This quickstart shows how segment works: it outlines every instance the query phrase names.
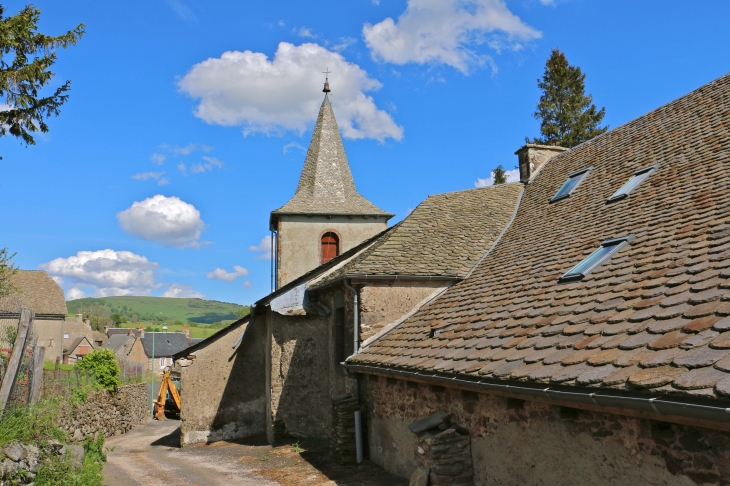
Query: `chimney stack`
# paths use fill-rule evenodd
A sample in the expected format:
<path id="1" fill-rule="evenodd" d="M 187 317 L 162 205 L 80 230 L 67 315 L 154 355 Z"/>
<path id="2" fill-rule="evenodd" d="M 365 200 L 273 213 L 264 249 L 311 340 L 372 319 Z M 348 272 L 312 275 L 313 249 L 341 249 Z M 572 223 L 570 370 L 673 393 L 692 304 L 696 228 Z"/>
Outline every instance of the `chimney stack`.
<path id="1" fill-rule="evenodd" d="M 183 332 L 187 338 L 190 338 L 190 334 L 188 325 L 184 325 L 183 330 Z"/>
<path id="2" fill-rule="evenodd" d="M 142 325 L 139 325 L 138 332 L 138 336 L 140 339 L 144 337 L 144 329 Z"/>
<path id="3" fill-rule="evenodd" d="M 527 144 L 514 153 L 518 156 L 519 163 L 520 181 L 526 183 L 530 181 L 538 170 L 543 165 L 552 157 L 570 149 L 558 146 L 550 146 L 534 144 Z"/>

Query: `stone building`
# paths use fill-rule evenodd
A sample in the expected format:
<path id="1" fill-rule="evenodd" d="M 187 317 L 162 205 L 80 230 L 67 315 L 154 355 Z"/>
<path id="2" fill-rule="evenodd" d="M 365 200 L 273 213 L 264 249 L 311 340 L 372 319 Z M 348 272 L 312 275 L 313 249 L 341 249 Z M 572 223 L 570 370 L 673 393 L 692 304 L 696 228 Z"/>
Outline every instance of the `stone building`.
<path id="1" fill-rule="evenodd" d="M 3 326 L 17 326 L 20 313 L 20 306 L 24 305 L 35 312 L 33 331 L 34 335 L 38 337 L 37 345 L 45 347 L 45 361 L 63 360 L 64 332 L 64 321 L 67 311 L 63 290 L 45 271 L 25 270 L 20 270 L 12 277 L 11 282 L 18 290 L 18 291 L 0 300 L 0 320 Z"/>
<path id="2" fill-rule="evenodd" d="M 81 336 L 74 339 L 64 350 L 63 363 L 72 365 L 81 360 L 88 354 L 92 352 L 94 349 L 93 343 L 89 339 L 84 336 Z"/>
<path id="3" fill-rule="evenodd" d="M 431 196 L 417 207 L 405 220 L 298 278 L 253 305 L 251 315 L 193 347 L 174 355 L 181 367 L 184 408 L 181 415 L 182 443 L 234 439 L 265 433 L 272 442 L 284 436 L 331 438 L 334 426 L 333 401 L 356 393 L 353 380 L 347 374 L 341 364 L 361 343 L 370 341 L 466 276 L 497 238 L 513 215 L 522 190 L 520 183 Z M 456 244 L 460 251 L 441 251 Z"/>
<path id="4" fill-rule="evenodd" d="M 331 104 L 328 96 L 329 86 L 326 82 L 324 100 L 321 106 L 295 195 L 284 205 L 270 213 L 270 228 L 275 248 L 273 257 L 275 288 L 282 286 L 387 228 L 387 222 L 393 215 L 378 208 L 357 192 Z"/>
<path id="5" fill-rule="evenodd" d="M 137 340 L 142 346 L 131 346 L 129 355 L 131 359 L 136 360 L 140 358 L 141 354 L 140 350 L 144 352 L 147 365 L 147 370 L 157 375 L 161 375 L 166 367 L 173 367 L 173 355 L 191 346 L 191 341 L 183 332 L 143 332 Z"/>
<path id="6" fill-rule="evenodd" d="M 730 220 L 730 75 L 726 75 L 671 103 L 550 159 L 529 176 L 515 219 L 470 275 L 347 360 L 347 369 L 361 377 L 367 416 L 368 449 L 372 460 L 398 475 L 430 478 L 432 484 L 555 484 L 568 485 L 683 484 L 728 484 L 730 476 Z M 441 452 L 453 452 L 458 461 L 446 464 L 432 454 L 435 443 Z"/>

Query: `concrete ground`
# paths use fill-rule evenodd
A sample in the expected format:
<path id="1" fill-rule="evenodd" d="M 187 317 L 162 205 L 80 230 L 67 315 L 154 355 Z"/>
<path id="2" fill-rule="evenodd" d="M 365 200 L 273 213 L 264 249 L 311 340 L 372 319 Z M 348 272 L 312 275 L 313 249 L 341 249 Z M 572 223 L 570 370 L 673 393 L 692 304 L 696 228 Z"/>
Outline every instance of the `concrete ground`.
<path id="1" fill-rule="evenodd" d="M 106 442 L 106 447 L 111 449 L 104 471 L 104 486 L 179 486 L 256 485 L 260 486 L 301 484 L 308 485 L 377 486 L 385 485 L 406 486 L 408 481 L 389 474 L 368 461 L 358 466 L 341 466 L 330 462 L 326 443 L 314 441 L 300 441 L 295 448 L 290 442 L 273 447 L 261 441 L 243 443 L 219 442 L 208 445 L 189 446 L 183 449 L 179 447 L 179 421 L 171 420 L 161 422 L 152 420 L 139 426 L 126 434 L 109 438 Z"/>

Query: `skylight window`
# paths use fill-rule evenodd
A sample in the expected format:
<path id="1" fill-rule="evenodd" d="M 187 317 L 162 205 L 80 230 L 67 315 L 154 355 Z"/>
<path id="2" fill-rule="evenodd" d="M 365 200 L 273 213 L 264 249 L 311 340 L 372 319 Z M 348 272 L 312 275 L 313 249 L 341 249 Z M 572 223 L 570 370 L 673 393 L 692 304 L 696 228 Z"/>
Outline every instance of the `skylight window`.
<path id="1" fill-rule="evenodd" d="M 560 277 L 560 282 L 568 282 L 582 279 L 607 260 L 614 254 L 634 239 L 633 234 L 625 237 L 608 240 L 603 242 L 599 248 L 565 274 Z"/>
<path id="2" fill-rule="evenodd" d="M 575 172 L 569 175 L 567 180 L 549 202 L 553 202 L 569 197 L 571 194 L 588 174 L 593 167 L 590 167 L 585 169 Z"/>
<path id="3" fill-rule="evenodd" d="M 649 177 L 658 166 L 654 165 L 636 171 L 632 177 L 617 191 L 608 199 L 609 202 L 621 199 L 627 197 L 630 192 L 640 185 L 643 181 Z"/>

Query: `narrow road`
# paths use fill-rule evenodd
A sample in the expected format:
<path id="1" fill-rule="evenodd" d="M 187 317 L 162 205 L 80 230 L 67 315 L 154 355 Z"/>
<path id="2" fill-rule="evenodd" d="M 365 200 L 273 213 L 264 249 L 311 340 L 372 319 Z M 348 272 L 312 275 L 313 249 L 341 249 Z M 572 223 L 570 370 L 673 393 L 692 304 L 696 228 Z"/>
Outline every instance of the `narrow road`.
<path id="1" fill-rule="evenodd" d="M 187 447 L 183 450 L 179 446 L 179 420 L 160 421 L 151 420 L 127 433 L 109 438 L 106 442 L 106 447 L 111 449 L 103 472 L 105 486 L 147 486 L 238 485 L 259 485 L 264 486 L 280 484 L 268 480 L 254 473 L 255 463 L 240 460 L 241 448 L 250 450 L 251 446 L 223 443 L 230 447 Z"/>
<path id="2" fill-rule="evenodd" d="M 158 421 L 150 420 L 125 434 L 108 438 L 105 446 L 111 450 L 103 472 L 105 486 L 200 486 L 239 485 L 274 486 L 278 485 L 347 486 L 408 486 L 408 480 L 391 475 L 367 460 L 362 465 L 342 465 L 330 462 L 328 441 L 290 439 L 273 448 L 264 441 L 246 443 L 218 442 L 207 445 L 201 444 L 180 449 L 179 420 Z"/>

